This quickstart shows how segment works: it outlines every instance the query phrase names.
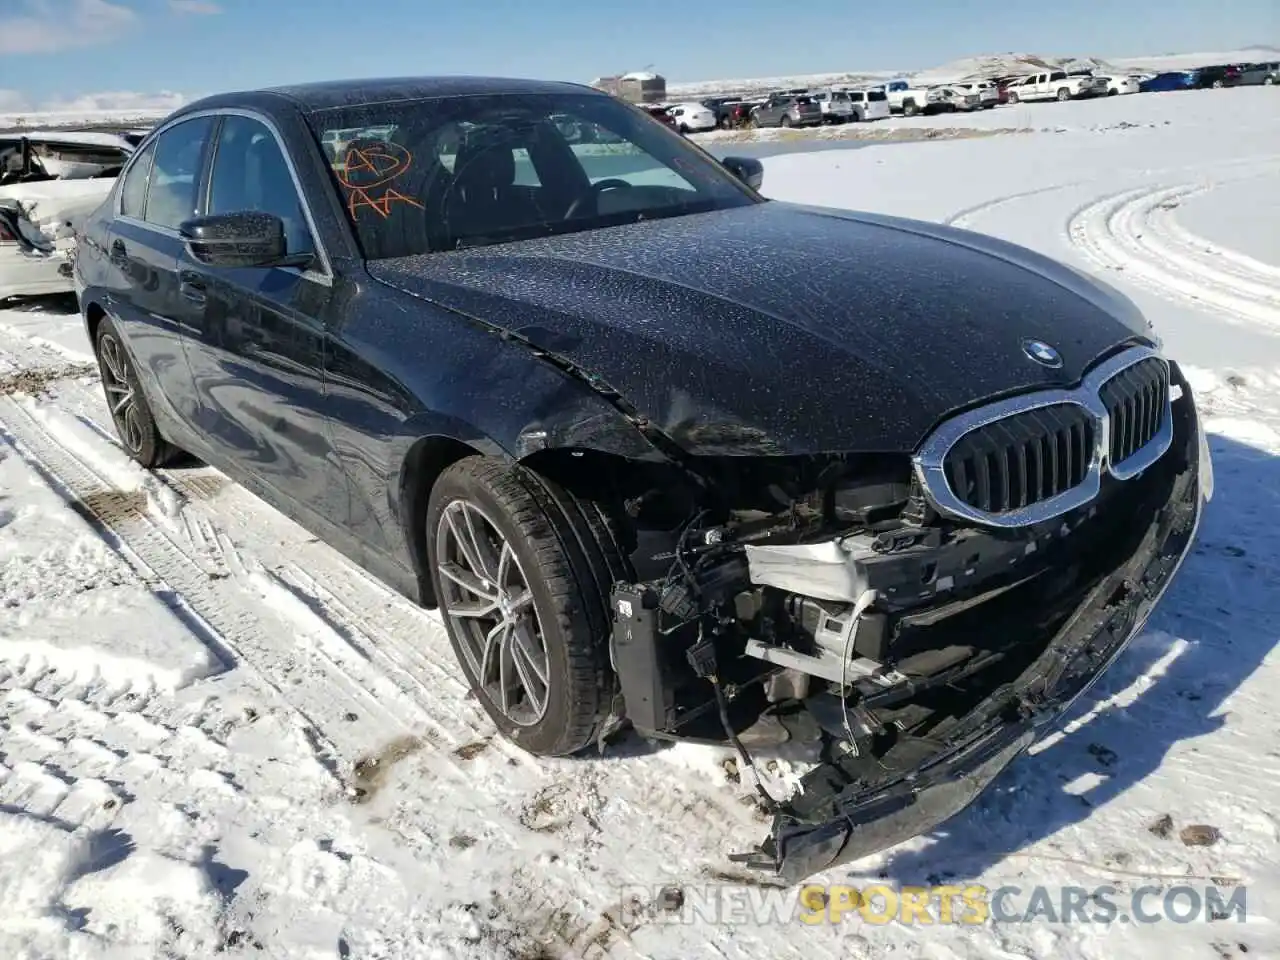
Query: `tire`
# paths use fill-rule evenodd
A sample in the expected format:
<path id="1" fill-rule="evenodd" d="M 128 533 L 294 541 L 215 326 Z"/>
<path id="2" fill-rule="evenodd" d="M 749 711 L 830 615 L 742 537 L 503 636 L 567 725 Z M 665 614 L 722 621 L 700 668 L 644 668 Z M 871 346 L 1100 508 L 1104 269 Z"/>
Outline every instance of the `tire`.
<path id="1" fill-rule="evenodd" d="M 150 469 L 165 466 L 182 452 L 164 439 L 149 408 L 133 363 L 114 321 L 109 316 L 103 318 L 96 332 L 94 348 L 107 402 L 118 437 L 127 454 L 145 468 Z"/>
<path id="2" fill-rule="evenodd" d="M 917 115 L 919 109 L 914 101 L 905 101 L 903 108 L 903 112 L 905 116 L 910 117 Z"/>
<path id="3" fill-rule="evenodd" d="M 1225 85 L 1223 80 L 1219 79 L 1212 82 L 1212 89 L 1222 89 Z"/>
<path id="4" fill-rule="evenodd" d="M 1119 94 L 1119 89 L 1112 88 L 1108 90 L 1107 96 L 1112 97 L 1110 96 L 1115 96 Z"/>
<path id="5" fill-rule="evenodd" d="M 792 122 L 789 114 L 784 113 L 781 117 L 779 123 L 780 127 L 788 128 L 792 126 Z"/>
<path id="6" fill-rule="evenodd" d="M 678 127 L 678 131 L 683 135 L 687 136 L 689 132 L 689 128 L 687 124 L 681 123 Z"/>
<path id="7" fill-rule="evenodd" d="M 451 465 L 437 480 L 428 499 L 426 526 L 431 579 L 454 652 L 473 691 L 501 733 L 526 751 L 543 757 L 573 754 L 594 742 L 610 712 L 615 681 L 609 666 L 610 614 L 607 595 L 613 582 L 630 578 L 612 523 L 600 505 L 580 500 L 529 470 L 498 459 L 473 456 Z M 489 587 L 503 582 L 508 590 L 491 590 L 504 605 L 486 616 L 458 615 L 462 601 L 480 601 L 485 595 L 462 586 L 441 569 L 476 573 L 457 531 L 468 540 L 472 556 L 479 556 Z M 509 662 L 499 647 L 486 672 L 484 637 L 508 622 L 523 625 L 526 644 L 518 645 L 512 628 L 497 637 L 500 646 L 505 635 Z M 522 686 L 517 696 L 504 704 L 499 689 L 500 664 L 517 678 Z"/>
<path id="8" fill-rule="evenodd" d="M 1271 76 L 1268 76 L 1263 79 L 1263 85 L 1268 86 L 1273 86 L 1276 82 L 1275 78 Z"/>
<path id="9" fill-rule="evenodd" d="M 1019 95 L 1015 92 L 1010 92 L 1007 97 L 1007 103 L 1010 105 L 1017 105 L 1019 102 Z"/>
<path id="10" fill-rule="evenodd" d="M 1057 93 L 1057 100 L 1060 102 L 1065 102 L 1071 100 L 1071 94 L 1070 89 L 1063 87 Z"/>

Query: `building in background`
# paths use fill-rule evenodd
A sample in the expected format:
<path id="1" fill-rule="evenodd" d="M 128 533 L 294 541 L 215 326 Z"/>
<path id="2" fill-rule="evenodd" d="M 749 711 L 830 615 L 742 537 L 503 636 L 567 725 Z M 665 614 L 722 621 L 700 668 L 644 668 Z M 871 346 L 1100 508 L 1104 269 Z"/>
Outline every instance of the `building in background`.
<path id="1" fill-rule="evenodd" d="M 666 83 L 664 77 L 650 72 L 633 72 L 618 76 L 598 78 L 592 81 L 591 86 L 625 100 L 636 103 L 660 102 L 666 100 Z"/>

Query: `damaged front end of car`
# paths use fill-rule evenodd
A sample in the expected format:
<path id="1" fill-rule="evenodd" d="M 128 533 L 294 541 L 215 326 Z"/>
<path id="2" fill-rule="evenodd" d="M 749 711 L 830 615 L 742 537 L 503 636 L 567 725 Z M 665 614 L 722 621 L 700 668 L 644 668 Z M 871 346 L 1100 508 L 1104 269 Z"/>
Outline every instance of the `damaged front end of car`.
<path id="1" fill-rule="evenodd" d="M 639 469 L 600 483 L 629 491 L 621 504 L 636 581 L 613 584 L 610 655 L 620 691 L 617 712 L 645 735 L 732 742 L 749 769 L 751 758 L 739 735 L 766 717 L 819 746 L 821 759 L 786 801 L 764 796 L 775 818 L 770 837 L 740 860 L 793 881 L 928 831 L 967 805 L 1099 676 L 1145 622 L 1191 545 L 1213 477 L 1191 393 L 1176 366 L 1145 345 L 1130 343 L 1095 365 L 1076 388 L 1015 396 L 959 413 L 938 425 L 914 455 L 852 454 L 794 457 L 690 457 L 678 466 Z"/>

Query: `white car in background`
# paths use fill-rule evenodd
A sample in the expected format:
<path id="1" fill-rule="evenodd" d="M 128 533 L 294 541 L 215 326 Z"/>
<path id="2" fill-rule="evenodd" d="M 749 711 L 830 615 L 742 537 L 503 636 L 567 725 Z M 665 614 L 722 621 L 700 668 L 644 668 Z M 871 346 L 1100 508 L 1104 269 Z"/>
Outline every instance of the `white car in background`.
<path id="1" fill-rule="evenodd" d="M 966 95 L 977 95 L 979 99 L 979 109 L 989 109 L 999 104 L 999 90 L 994 82 L 986 81 L 967 81 L 949 85 Z"/>
<path id="2" fill-rule="evenodd" d="M 822 90 L 809 92 L 808 95 L 819 104 L 823 123 L 841 123 L 848 122 L 852 117 L 853 112 L 851 100 L 847 92 L 842 91 Z"/>
<path id="3" fill-rule="evenodd" d="M 891 114 L 888 96 L 882 87 L 873 89 L 848 91 L 851 107 L 851 122 L 869 121 L 889 118 Z"/>
<path id="4" fill-rule="evenodd" d="M 1126 75 L 1122 76 L 1106 76 L 1101 78 L 1107 80 L 1107 96 L 1137 93 L 1140 91 L 1141 77 L 1134 75 Z"/>
<path id="5" fill-rule="evenodd" d="M 718 123 L 716 114 L 703 104 L 695 102 L 689 102 L 674 105 L 668 108 L 667 113 L 673 120 L 678 131 L 682 133 L 700 132 L 717 129 Z"/>
<path id="6" fill-rule="evenodd" d="M 135 140 L 112 134 L 65 132 L 0 133 L 0 299 L 73 292 L 72 266 L 77 232 L 84 219 L 102 203 L 113 186 L 116 174 L 133 152 Z"/>

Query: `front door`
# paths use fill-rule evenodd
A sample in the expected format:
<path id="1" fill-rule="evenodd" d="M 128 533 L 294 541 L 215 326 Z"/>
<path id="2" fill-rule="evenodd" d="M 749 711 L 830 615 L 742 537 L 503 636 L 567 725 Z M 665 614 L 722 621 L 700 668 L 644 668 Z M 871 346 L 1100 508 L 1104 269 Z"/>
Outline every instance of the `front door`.
<path id="1" fill-rule="evenodd" d="M 107 306 L 122 330 L 152 409 L 176 442 L 190 426 L 195 409 L 190 370 L 183 352 L 179 330 L 184 316 L 189 310 L 178 275 L 178 262 L 183 250 L 177 227 L 195 214 L 202 169 L 214 124 L 211 117 L 199 117 L 176 124 L 160 134 L 129 167 L 121 190 L 119 215 L 114 218 L 107 240 L 107 255 L 111 265 Z"/>
<path id="2" fill-rule="evenodd" d="M 177 264 L 181 285 L 200 305 L 194 322 L 184 331 L 199 407 L 196 418 L 211 461 L 233 463 L 283 496 L 343 526 L 349 511 L 346 478 L 334 451 L 324 407 L 325 318 L 332 299 L 332 280 L 318 257 L 306 266 L 223 268 L 201 264 L 185 250 Z M 211 163 L 206 215 L 253 211 L 273 213 L 284 221 L 289 255 L 318 253 L 282 145 L 269 127 L 254 117 L 232 114 L 222 118 Z"/>

